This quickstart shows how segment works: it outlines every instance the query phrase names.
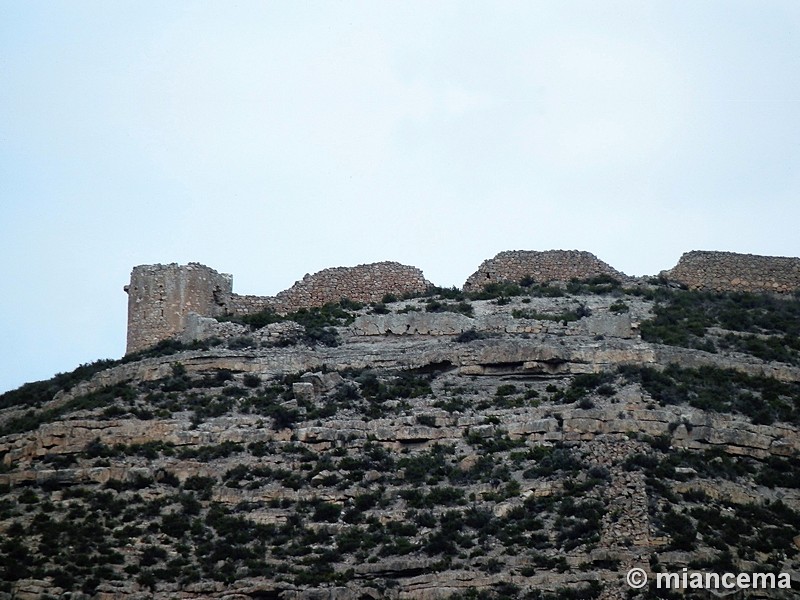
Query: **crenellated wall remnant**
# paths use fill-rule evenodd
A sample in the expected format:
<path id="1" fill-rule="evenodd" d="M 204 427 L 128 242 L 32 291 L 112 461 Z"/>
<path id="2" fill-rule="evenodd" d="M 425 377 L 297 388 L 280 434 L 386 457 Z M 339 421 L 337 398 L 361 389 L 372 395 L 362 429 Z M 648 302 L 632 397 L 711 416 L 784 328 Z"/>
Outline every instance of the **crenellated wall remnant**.
<path id="1" fill-rule="evenodd" d="M 683 254 L 675 267 L 661 273 L 667 280 L 679 283 L 691 289 L 715 291 L 735 291 L 788 293 L 800 289 L 800 258 L 765 256 L 727 252 L 701 251 L 693 251 Z"/>
<path id="2" fill-rule="evenodd" d="M 505 251 L 498 254 L 493 258 L 484 261 L 475 273 L 468 278 L 464 285 L 464 291 L 476 291 L 492 283 L 517 282 L 528 276 L 538 283 L 561 281 L 569 281 L 574 278 L 579 279 L 586 279 L 601 275 L 607 275 L 622 281 L 629 279 L 626 275 L 616 270 L 589 252 L 573 250 L 552 250 L 543 252 L 535 251 Z"/>

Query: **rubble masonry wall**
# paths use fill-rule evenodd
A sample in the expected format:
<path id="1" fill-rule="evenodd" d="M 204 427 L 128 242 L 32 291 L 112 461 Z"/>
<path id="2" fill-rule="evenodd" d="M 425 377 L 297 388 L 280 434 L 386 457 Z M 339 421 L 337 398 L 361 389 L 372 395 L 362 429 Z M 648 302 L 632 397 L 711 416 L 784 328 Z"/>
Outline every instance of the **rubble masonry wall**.
<path id="1" fill-rule="evenodd" d="M 420 269 L 395 262 L 379 262 L 351 267 L 336 267 L 305 276 L 290 288 L 272 297 L 233 294 L 232 277 L 198 263 L 137 266 L 132 270 L 130 284 L 124 288 L 128 294 L 128 316 L 127 353 L 145 349 L 185 331 L 189 312 L 205 317 L 250 314 L 270 308 L 282 313 L 338 301 L 344 298 L 364 303 L 379 302 L 387 294 L 422 294 L 431 286 Z M 800 290 L 800 258 L 774 257 L 724 252 L 693 251 L 684 254 L 674 268 L 660 274 L 668 280 L 699 290 L 770 292 L 785 293 Z M 527 276 L 540 283 L 589 278 L 604 274 L 623 281 L 631 279 L 587 251 L 505 251 L 483 262 L 464 284 L 465 291 L 475 291 L 491 283 L 516 282 Z"/>
<path id="2" fill-rule="evenodd" d="M 629 279 L 626 275 L 616 270 L 589 252 L 572 250 L 551 250 L 542 252 L 534 251 L 507 251 L 497 254 L 494 258 L 486 260 L 479 266 L 478 270 L 467 279 L 464 285 L 464 291 L 474 291 L 493 283 L 510 282 L 517 283 L 526 276 L 539 283 L 558 281 L 569 281 L 574 278 L 586 279 L 600 275 L 608 275 L 622 281 Z"/>
<path id="3" fill-rule="evenodd" d="M 718 291 L 772 292 L 785 293 L 800 289 L 800 258 L 775 257 L 733 253 L 729 252 L 692 251 L 683 254 L 678 263 L 673 269 L 662 273 L 668 280 L 680 283 L 691 289 Z"/>

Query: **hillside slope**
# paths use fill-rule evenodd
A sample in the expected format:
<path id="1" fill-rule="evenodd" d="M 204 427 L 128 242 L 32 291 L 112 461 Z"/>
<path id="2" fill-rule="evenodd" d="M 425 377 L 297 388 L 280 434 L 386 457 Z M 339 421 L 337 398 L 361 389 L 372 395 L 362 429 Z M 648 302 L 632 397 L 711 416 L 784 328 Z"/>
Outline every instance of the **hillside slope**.
<path id="1" fill-rule="evenodd" d="M 658 597 L 659 590 L 631 591 L 624 582 L 625 571 L 637 565 L 649 571 L 787 572 L 798 590 L 800 506 L 800 303 L 796 298 L 682 291 L 649 281 L 623 286 L 608 277 L 556 286 L 494 284 L 482 292 L 434 289 L 428 296 L 362 306 L 351 302 L 280 316 L 269 312 L 227 322 L 198 317 L 187 340 L 170 342 L 120 361 L 105 361 L 0 396 L 0 598 L 308 598 L 605 598 Z M 750 592 L 755 597 L 778 597 L 770 590 Z"/>

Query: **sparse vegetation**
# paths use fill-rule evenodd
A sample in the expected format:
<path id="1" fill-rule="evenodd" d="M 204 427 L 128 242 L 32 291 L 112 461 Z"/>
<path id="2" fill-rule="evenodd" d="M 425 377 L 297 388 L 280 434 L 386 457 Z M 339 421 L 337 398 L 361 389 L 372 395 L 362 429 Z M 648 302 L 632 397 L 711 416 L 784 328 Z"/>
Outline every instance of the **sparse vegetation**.
<path id="1" fill-rule="evenodd" d="M 618 537 L 609 555 L 609 532 L 630 528 L 633 501 L 646 512 L 646 530 L 656 537 L 651 568 L 675 570 L 670 560 L 705 568 L 800 568 L 800 554 L 794 541 L 800 516 L 790 501 L 800 482 L 792 428 L 798 424 L 799 384 L 720 368 L 633 367 L 578 374 L 571 367 L 536 370 L 516 358 L 490 362 L 494 337 L 472 330 L 419 346 L 402 339 L 394 363 L 369 356 L 371 341 L 342 352 L 320 348 L 287 349 L 287 366 L 300 355 L 313 357 L 315 374 L 265 362 L 240 363 L 258 357 L 257 332 L 225 342 L 223 366 L 206 367 L 193 355 L 170 356 L 184 345 L 164 344 L 157 374 L 146 380 L 133 379 L 48 405 L 56 393 L 118 362 L 110 361 L 0 397 L 0 491 L 0 593 L 10 595 L 20 579 L 37 579 L 70 593 L 95 594 L 114 581 L 139 584 L 139 594 L 169 594 L 195 584 L 201 589 L 234 587 L 235 582 L 265 580 L 277 590 L 346 587 L 374 597 L 402 592 L 410 579 L 446 582 L 450 571 L 491 583 L 452 598 L 531 598 L 539 600 L 597 598 L 602 587 L 586 581 L 612 581 L 631 542 Z M 680 290 L 641 286 L 636 294 L 658 300 L 666 320 L 674 297 L 683 312 L 676 327 L 721 351 L 744 348 L 751 338 L 778 347 L 792 334 L 793 300 L 765 300 L 743 296 L 684 300 Z M 607 295 L 609 300 L 590 299 L 599 312 L 642 314 L 641 301 L 608 277 L 551 287 L 528 279 L 494 286 L 475 294 L 440 288 L 409 304 L 417 310 L 470 312 L 479 297 L 487 302 L 482 310 L 532 315 L 548 303 L 536 297 L 560 297 L 550 318 L 563 322 L 589 313 L 574 294 Z M 304 326 L 306 344 L 325 344 L 314 336 L 345 325 L 354 315 L 398 311 L 397 297 L 388 296 L 370 307 L 349 301 L 284 317 L 267 313 L 253 319 L 252 327 L 289 318 Z M 711 436 L 709 412 L 731 414 L 731 427 L 742 427 L 760 446 L 730 445 Z M 479 370 L 473 362 L 457 363 L 452 356 L 482 356 Z M 525 584 L 529 580 L 553 582 L 548 591 Z M 756 312 L 742 321 L 739 304 Z M 64 426 L 28 433 L 59 420 Z M 793 354 L 791 343 L 773 355 Z"/>
<path id="2" fill-rule="evenodd" d="M 534 310 L 524 309 L 512 309 L 512 316 L 515 318 L 520 318 L 560 322 L 566 324 L 570 322 L 579 320 L 584 317 L 591 315 L 591 310 L 581 304 L 575 308 L 558 313 L 542 313 Z"/>
<path id="3" fill-rule="evenodd" d="M 723 349 L 750 354 L 764 360 L 800 364 L 800 300 L 796 297 L 781 297 L 765 294 L 741 293 L 719 293 L 663 289 L 653 296 L 657 301 L 654 318 L 641 324 L 642 339 L 650 341 L 714 352 Z M 723 336 L 711 334 L 712 327 L 728 331 Z"/>
<path id="4" fill-rule="evenodd" d="M 620 367 L 620 374 L 628 380 L 639 383 L 661 405 L 686 404 L 702 409 L 720 412 L 733 412 L 745 415 L 758 424 L 769 424 L 777 420 L 795 424 L 800 423 L 800 382 L 781 382 L 771 378 L 747 375 L 738 371 L 721 369 L 713 367 L 701 367 L 697 369 L 686 369 L 672 365 L 661 371 L 649 367 Z"/>
<path id="5" fill-rule="evenodd" d="M 260 312 L 248 315 L 230 316 L 223 319 L 247 325 L 254 331 L 271 324 L 286 321 L 293 321 L 304 327 L 304 340 L 311 345 L 319 344 L 327 346 L 337 346 L 339 342 L 336 327 L 351 324 L 355 317 L 352 311 L 361 309 L 364 305 L 343 299 L 338 303 L 328 303 L 321 307 L 303 308 L 283 316 L 272 309 L 266 309 Z M 251 338 L 243 338 L 244 347 L 251 345 Z"/>

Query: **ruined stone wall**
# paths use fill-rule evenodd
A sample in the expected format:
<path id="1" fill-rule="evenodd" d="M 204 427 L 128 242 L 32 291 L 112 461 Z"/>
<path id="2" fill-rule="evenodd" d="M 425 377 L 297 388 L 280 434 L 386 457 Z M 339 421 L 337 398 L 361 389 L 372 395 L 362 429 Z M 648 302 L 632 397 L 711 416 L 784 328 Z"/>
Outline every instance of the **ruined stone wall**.
<path id="1" fill-rule="evenodd" d="M 179 265 L 174 263 L 166 265 L 142 265 L 133 268 L 129 285 L 124 288 L 128 295 L 128 314 L 127 353 L 143 350 L 182 331 L 185 327 L 187 314 L 193 312 L 206 316 L 218 316 L 225 313 L 224 299 L 231 294 L 232 278 L 198 263 Z"/>
<path id="2" fill-rule="evenodd" d="M 800 289 L 800 258 L 776 257 L 726 252 L 693 251 L 683 254 L 678 263 L 673 269 L 662 273 L 668 280 L 682 284 L 691 289 L 718 291 L 737 291 L 786 293 Z"/>
<path id="3" fill-rule="evenodd" d="M 430 286 L 419 269 L 394 262 L 382 262 L 347 268 L 331 268 L 305 277 L 290 288 L 273 297 L 233 294 L 232 289 L 232 277 L 197 263 L 137 266 L 132 270 L 130 284 L 124 288 L 128 294 L 128 333 L 127 354 L 151 347 L 161 341 L 181 334 L 186 328 L 190 313 L 205 317 L 251 314 L 270 308 L 284 313 L 337 301 L 346 298 L 361 302 L 379 302 L 385 294 L 423 293 Z"/>
<path id="4" fill-rule="evenodd" d="M 272 297 L 233 294 L 232 277 L 197 263 L 137 266 L 132 271 L 130 284 L 125 288 L 128 293 L 128 353 L 148 348 L 163 340 L 179 335 L 185 330 L 189 313 L 195 313 L 203 317 L 216 317 L 229 314 L 251 314 L 269 308 L 285 313 L 347 298 L 359 302 L 378 302 L 387 294 L 424 293 L 430 284 L 419 269 L 394 262 L 381 262 L 372 264 L 327 269 L 305 277 L 290 288 Z M 690 288 L 720 291 L 761 291 L 785 293 L 800 290 L 800 258 L 771 257 L 723 252 L 692 251 L 683 255 L 676 267 L 661 274 L 669 280 L 680 283 Z M 623 281 L 630 279 L 587 251 L 505 251 L 484 262 L 464 285 L 465 291 L 476 291 L 491 283 L 516 282 L 527 276 L 537 282 L 566 281 L 608 275 Z"/>
<path id="5" fill-rule="evenodd" d="M 608 275 L 621 280 L 629 279 L 626 275 L 616 270 L 589 252 L 572 250 L 553 250 L 549 251 L 505 251 L 498 254 L 493 258 L 483 262 L 475 273 L 468 278 L 464 285 L 464 291 L 476 291 L 491 283 L 512 282 L 517 283 L 524 277 L 529 276 L 539 283 L 558 281 L 569 281 L 574 278 L 585 279 L 600 275 Z"/>
<path id="6" fill-rule="evenodd" d="M 372 264 L 326 269 L 312 275 L 307 275 L 287 290 L 276 295 L 276 308 L 282 312 L 289 312 L 306 307 L 320 306 L 330 302 L 337 302 L 343 298 L 365 303 L 379 302 L 388 292 L 399 296 L 408 293 L 423 293 L 431 284 L 425 279 L 421 270 L 394 262 L 381 262 Z"/>
<path id="7" fill-rule="evenodd" d="M 250 295 L 231 294 L 224 299 L 226 314 L 241 315 L 255 314 L 270 308 L 277 309 L 276 297 L 269 297 Z"/>

